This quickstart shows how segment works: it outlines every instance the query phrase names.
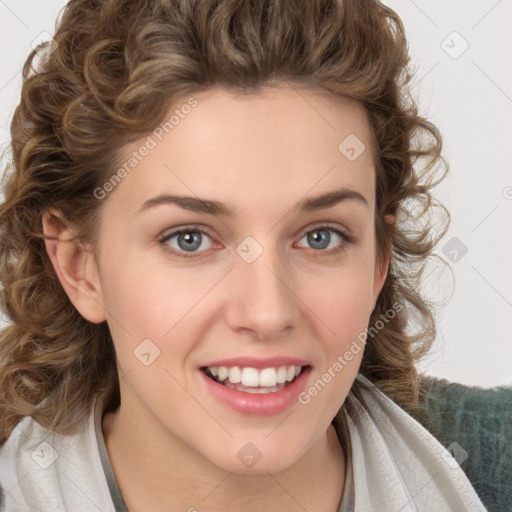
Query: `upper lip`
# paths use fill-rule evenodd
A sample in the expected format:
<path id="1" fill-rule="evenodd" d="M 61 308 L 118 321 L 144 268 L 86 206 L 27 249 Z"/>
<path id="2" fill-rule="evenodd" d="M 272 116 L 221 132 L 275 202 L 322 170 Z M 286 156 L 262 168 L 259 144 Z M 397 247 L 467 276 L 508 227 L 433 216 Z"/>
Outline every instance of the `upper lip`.
<path id="1" fill-rule="evenodd" d="M 307 360 L 300 358 L 288 356 L 278 356 L 267 358 L 246 356 L 242 357 L 237 357 L 219 360 L 217 360 L 201 366 L 201 368 L 210 367 L 232 367 L 236 366 L 241 367 L 250 367 L 258 369 L 283 366 L 307 366 L 311 364 Z"/>

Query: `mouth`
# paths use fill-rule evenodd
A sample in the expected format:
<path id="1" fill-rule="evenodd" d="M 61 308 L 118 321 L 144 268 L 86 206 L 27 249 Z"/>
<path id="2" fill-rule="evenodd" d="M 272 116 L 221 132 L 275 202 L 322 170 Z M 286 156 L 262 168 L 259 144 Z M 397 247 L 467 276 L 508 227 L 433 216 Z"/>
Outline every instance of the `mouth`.
<path id="1" fill-rule="evenodd" d="M 200 370 L 209 378 L 218 384 L 239 392 L 254 394 L 267 394 L 276 393 L 288 387 L 311 367 L 308 365 L 280 365 L 261 368 L 234 366 L 211 366 L 201 367 Z"/>
<path id="2" fill-rule="evenodd" d="M 297 404 L 299 394 L 303 392 L 309 381 L 313 367 L 308 360 L 292 356 L 284 356 L 265 357 L 243 356 L 213 361 L 198 367 L 198 373 L 207 396 L 212 398 L 216 404 L 245 415 L 272 415 L 282 413 Z"/>

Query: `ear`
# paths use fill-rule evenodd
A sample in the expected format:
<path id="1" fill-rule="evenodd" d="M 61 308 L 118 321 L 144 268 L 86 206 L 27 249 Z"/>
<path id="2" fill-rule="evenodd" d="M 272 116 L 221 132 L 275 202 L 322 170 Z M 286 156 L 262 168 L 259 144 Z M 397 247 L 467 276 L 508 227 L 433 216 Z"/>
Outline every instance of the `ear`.
<path id="1" fill-rule="evenodd" d="M 43 214 L 42 221 L 45 238 L 45 247 L 60 282 L 70 300 L 81 315 L 92 323 L 100 323 L 106 320 L 107 316 L 103 304 L 103 300 L 98 271 L 93 252 L 86 249 L 76 237 L 73 229 L 60 211 L 52 209 Z"/>
<path id="2" fill-rule="evenodd" d="M 372 311 L 374 310 L 380 293 L 383 287 L 388 274 L 388 272 L 392 251 L 392 245 L 389 243 L 384 253 L 380 259 L 376 261 L 374 273 L 373 288 L 373 304 Z M 393 215 L 385 215 L 385 222 L 388 224 L 394 224 L 397 218 Z"/>

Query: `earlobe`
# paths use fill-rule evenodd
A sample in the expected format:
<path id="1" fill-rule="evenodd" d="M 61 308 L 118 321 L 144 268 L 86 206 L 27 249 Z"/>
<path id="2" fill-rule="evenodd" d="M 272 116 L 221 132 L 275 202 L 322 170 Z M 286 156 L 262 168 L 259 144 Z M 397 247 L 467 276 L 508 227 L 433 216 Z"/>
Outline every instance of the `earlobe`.
<path id="1" fill-rule="evenodd" d="M 390 241 L 385 252 L 380 259 L 376 262 L 374 274 L 373 306 L 372 311 L 375 309 L 378 298 L 386 280 L 392 256 L 392 245 Z M 394 224 L 397 218 L 393 215 L 387 215 L 384 217 L 386 224 Z"/>
<path id="2" fill-rule="evenodd" d="M 373 305 L 372 312 L 375 307 L 380 293 L 383 287 L 387 277 L 389 265 L 390 260 L 391 250 L 387 250 L 385 255 L 382 256 L 381 260 L 376 262 L 374 276 L 374 294 Z"/>
<path id="3" fill-rule="evenodd" d="M 98 271 L 93 252 L 87 249 L 80 243 L 73 230 L 60 211 L 53 209 L 43 213 L 42 221 L 46 250 L 59 280 L 70 300 L 81 315 L 86 319 L 94 323 L 99 323 L 106 320 L 106 313 L 103 303 Z"/>

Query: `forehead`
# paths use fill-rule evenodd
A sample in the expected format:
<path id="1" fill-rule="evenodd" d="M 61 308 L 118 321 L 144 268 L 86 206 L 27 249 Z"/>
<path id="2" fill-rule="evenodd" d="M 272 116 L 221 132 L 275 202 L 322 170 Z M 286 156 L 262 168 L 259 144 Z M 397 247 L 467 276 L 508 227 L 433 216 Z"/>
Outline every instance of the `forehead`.
<path id="1" fill-rule="evenodd" d="M 282 207 L 288 198 L 297 200 L 308 193 L 315 194 L 343 186 L 365 193 L 369 201 L 373 201 L 374 171 L 371 133 L 363 106 L 352 100 L 337 98 L 323 93 L 286 86 L 265 89 L 256 94 L 240 94 L 218 87 L 176 101 L 164 117 L 164 121 L 148 136 L 126 146 L 120 161 L 129 171 L 107 200 L 112 203 L 121 202 L 126 209 L 138 209 L 143 202 L 152 196 L 163 193 L 177 193 L 221 200 L 235 206 L 246 206 L 256 202 L 269 206 L 277 201 Z M 134 154 L 140 154 L 143 146 L 149 147 L 131 168 L 125 165 Z"/>

